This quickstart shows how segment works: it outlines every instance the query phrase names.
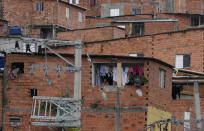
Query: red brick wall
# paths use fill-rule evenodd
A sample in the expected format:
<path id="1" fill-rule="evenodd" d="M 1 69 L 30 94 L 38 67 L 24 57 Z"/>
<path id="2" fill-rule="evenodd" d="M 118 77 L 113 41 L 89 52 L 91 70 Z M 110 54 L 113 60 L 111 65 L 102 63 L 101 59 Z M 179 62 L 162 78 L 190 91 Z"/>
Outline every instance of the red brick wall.
<path id="1" fill-rule="evenodd" d="M 36 3 L 38 1 L 33 2 L 33 24 L 58 24 L 66 27 L 69 28 L 73 29 L 78 28 L 83 28 L 84 26 L 85 20 L 84 22 L 85 17 L 83 14 L 83 22 L 79 22 L 78 19 L 78 12 L 84 13 L 84 10 L 79 8 L 77 8 L 71 5 L 60 2 L 58 3 L 55 1 L 43 1 L 44 3 L 44 11 L 41 12 L 37 11 L 36 10 Z M 70 11 L 70 17 L 68 20 L 66 17 L 66 7 L 68 7 Z"/>
<path id="2" fill-rule="evenodd" d="M 203 59 L 202 61 L 203 55 L 203 31 L 202 29 L 199 29 L 195 30 L 183 31 L 172 33 L 165 33 L 158 35 L 139 37 L 129 38 L 125 39 L 113 40 L 103 42 L 91 43 L 86 43 L 83 49 L 83 53 L 88 54 L 86 53 L 93 54 L 102 54 L 127 55 L 131 53 L 142 53 L 146 56 L 154 57 L 162 60 L 170 64 L 175 65 L 175 55 L 178 54 L 191 54 L 191 67 L 186 69 L 194 69 L 192 70 L 203 72 Z M 65 52 L 65 48 L 58 48 L 58 51 L 63 53 L 70 52 L 72 52 L 72 49 L 68 48 L 66 48 L 66 52 Z"/>
<path id="3" fill-rule="evenodd" d="M 26 25 L 31 24 L 31 20 L 32 4 L 30 0 L 5 0 L 3 1 L 4 7 L 4 16 L 3 18 L 8 21 L 9 21 L 9 25 L 13 26 L 20 25 L 18 26 L 22 26 Z"/>
<path id="4" fill-rule="evenodd" d="M 144 28 L 145 32 L 144 30 L 144 34 L 147 34 L 145 35 L 150 34 L 155 34 L 165 32 L 169 32 L 174 31 L 175 26 L 174 22 L 147 22 L 149 23 L 145 23 Z"/>
<path id="5" fill-rule="evenodd" d="M 58 20 L 57 23 L 66 27 L 73 29 L 84 28 L 85 26 L 85 16 L 84 12 L 85 10 L 78 8 L 77 8 L 73 6 L 69 5 L 65 6 L 67 5 L 63 3 L 59 3 L 58 12 L 57 16 L 56 16 Z M 70 17 L 67 21 L 66 14 L 66 8 L 67 6 L 70 10 Z M 78 13 L 81 12 L 82 14 L 82 22 L 79 22 L 78 19 Z"/>
<path id="6" fill-rule="evenodd" d="M 172 90 L 172 71 L 171 69 L 164 66 L 162 66 L 156 63 L 149 63 L 149 90 L 148 95 L 149 101 L 149 105 L 165 111 L 166 111 L 170 110 L 168 108 L 171 103 L 172 98 L 171 94 Z M 162 69 L 166 71 L 165 84 L 165 88 L 160 88 L 160 69 Z"/>
<path id="7" fill-rule="evenodd" d="M 56 24 L 67 27 L 68 28 L 83 28 L 85 25 L 85 20 L 84 10 L 74 6 L 60 2 L 58 3 L 54 0 L 35 0 L 32 2 L 28 0 L 14 0 L 16 1 L 5 0 L 4 3 L 4 19 L 9 21 L 9 25 L 12 26 L 22 26 L 22 27 L 33 24 L 33 25 L 50 24 Z M 38 2 L 43 2 L 44 6 L 43 11 L 36 11 L 36 3 Z M 70 18 L 68 21 L 66 18 L 66 7 L 70 7 Z M 81 12 L 83 15 L 83 22 L 79 22 L 78 19 L 78 12 Z"/>
<path id="8" fill-rule="evenodd" d="M 73 98 L 73 73 L 62 71 L 59 79 L 57 76 L 56 70 L 49 69 L 48 74 L 48 79 L 53 82 L 49 86 L 44 75 L 44 69 L 35 69 L 32 77 L 29 73 L 28 67 L 34 64 L 45 65 L 45 57 L 41 56 L 35 56 L 27 54 L 8 54 L 6 58 L 9 70 L 11 62 L 24 62 L 25 67 L 24 70 L 24 74 L 20 74 L 17 78 L 8 81 L 8 86 L 6 92 L 6 97 L 8 102 L 6 106 L 7 107 L 6 116 L 6 123 L 5 127 L 8 131 L 12 131 L 14 128 L 9 126 L 9 120 L 10 116 L 22 116 L 22 126 L 19 127 L 19 131 L 29 130 L 29 124 L 30 112 L 32 105 L 32 99 L 29 95 L 29 89 L 36 88 L 38 89 L 38 96 L 65 96 L 67 87 L 68 85 L 70 88 L 70 93 Z M 92 79 L 92 63 L 89 62 L 88 62 L 86 57 L 84 57 L 82 63 L 82 95 L 84 100 L 83 107 L 89 111 L 83 110 L 82 115 L 82 131 L 91 130 L 95 130 L 100 131 L 101 129 L 106 130 L 115 130 L 115 119 L 116 115 L 115 112 L 110 112 L 106 110 L 99 111 L 96 109 L 91 109 L 90 104 L 100 101 L 98 104 L 98 108 L 114 108 L 116 104 L 116 92 L 106 92 L 107 96 L 107 100 L 105 101 L 102 96 L 102 92 L 100 90 L 100 86 L 93 87 L 91 83 Z M 143 86 L 136 87 L 132 86 L 125 86 L 120 92 L 120 106 L 123 107 L 137 107 L 135 106 L 146 108 L 148 101 L 148 97 L 152 96 L 157 96 L 152 90 L 151 94 L 148 90 L 153 88 L 157 89 L 159 85 L 153 85 L 148 83 Z M 136 130 L 142 128 L 146 123 L 146 113 L 143 111 L 128 111 L 126 112 L 121 112 L 121 120 L 122 130 Z M 152 75 L 150 73 L 154 74 L 158 72 L 159 67 L 168 68 L 149 60 L 125 59 L 121 59 L 115 60 L 100 58 L 92 58 L 93 63 L 102 62 L 109 62 L 114 63 L 118 62 L 127 63 L 144 63 L 144 74 L 147 79 L 152 79 Z M 65 62 L 54 56 L 48 56 L 48 65 L 59 65 L 66 66 Z M 35 130 L 43 131 L 50 130 L 47 128 L 40 128 L 32 126 L 31 127 L 32 130 L 37 129 Z M 139 97 L 136 93 L 136 89 L 141 89 L 143 95 Z M 170 73 L 167 75 L 168 79 L 171 75 L 171 70 L 167 69 Z M 65 57 L 72 60 L 72 57 Z M 163 103 L 159 103 L 161 107 Z M 168 99 L 168 96 L 163 97 Z"/>
<path id="9" fill-rule="evenodd" d="M 57 35 L 57 39 L 67 40 L 76 41 L 77 39 L 81 39 L 84 42 L 89 42 L 105 40 L 118 38 L 125 37 L 125 31 L 122 29 L 120 29 L 116 27 L 106 27 L 102 28 L 94 28 L 78 30 L 71 31 L 58 33 Z"/>
<path id="10" fill-rule="evenodd" d="M 189 28 L 190 24 L 190 15 L 184 14 L 157 14 L 156 18 L 157 16 L 159 18 L 163 17 L 167 17 L 172 19 L 176 19 L 179 21 L 175 22 L 175 26 L 177 26 L 179 30 L 184 30 L 188 28 Z"/>

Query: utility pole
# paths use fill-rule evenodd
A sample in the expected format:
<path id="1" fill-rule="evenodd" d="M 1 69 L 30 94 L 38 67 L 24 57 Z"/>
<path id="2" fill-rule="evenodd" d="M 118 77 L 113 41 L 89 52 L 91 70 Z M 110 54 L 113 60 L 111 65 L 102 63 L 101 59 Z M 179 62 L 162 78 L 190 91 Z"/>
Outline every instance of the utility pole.
<path id="1" fill-rule="evenodd" d="M 195 110 L 196 120 L 201 120 L 200 109 L 200 99 L 198 87 L 199 85 L 198 86 L 198 81 L 195 81 L 194 84 L 194 102 Z M 197 128 L 200 129 L 201 129 L 201 122 L 198 122 L 197 124 Z"/>
<path id="2" fill-rule="evenodd" d="M 81 70 L 79 70 L 75 72 L 74 75 L 74 98 L 76 98 L 80 100 L 81 100 Z M 82 46 L 80 45 L 76 45 L 75 48 L 75 66 L 80 67 L 81 67 L 82 55 Z M 77 118 L 81 118 L 81 114 L 80 112 L 76 112 L 76 114 L 75 114 Z M 79 121 L 76 122 L 78 123 L 76 124 L 81 125 L 81 122 Z M 82 108 L 81 106 L 80 108 Z"/>

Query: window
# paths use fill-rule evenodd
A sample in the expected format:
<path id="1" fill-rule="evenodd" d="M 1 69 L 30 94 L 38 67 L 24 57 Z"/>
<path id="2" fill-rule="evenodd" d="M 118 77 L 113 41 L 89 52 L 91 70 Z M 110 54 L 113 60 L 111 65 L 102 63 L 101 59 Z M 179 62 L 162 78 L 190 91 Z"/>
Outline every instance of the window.
<path id="1" fill-rule="evenodd" d="M 37 2 L 36 5 L 36 11 L 43 11 L 44 7 L 43 2 Z"/>
<path id="2" fill-rule="evenodd" d="M 147 80 L 144 76 L 144 64 L 142 63 L 123 63 L 122 66 L 121 70 L 119 71 L 117 67 L 117 64 L 113 63 L 95 63 L 93 66 L 93 77 L 92 75 L 93 81 L 93 85 L 98 86 L 114 86 L 118 84 L 118 77 L 121 76 L 121 82 L 122 86 L 136 86 L 145 85 L 143 84 L 147 82 Z M 118 74 L 118 72 L 121 72 L 121 74 Z"/>
<path id="3" fill-rule="evenodd" d="M 70 0 L 70 3 L 73 4 L 79 4 L 79 0 Z"/>
<path id="4" fill-rule="evenodd" d="M 10 117 L 9 122 L 10 122 L 10 126 L 14 127 L 21 126 L 22 121 L 22 117 Z"/>
<path id="5" fill-rule="evenodd" d="M 36 96 L 37 96 L 37 89 L 30 89 L 30 95 L 31 97 Z"/>
<path id="6" fill-rule="evenodd" d="M 166 81 L 165 83 L 166 79 L 165 76 L 166 78 L 166 71 L 162 69 L 160 69 L 160 88 L 165 88 L 165 85 Z"/>
<path id="7" fill-rule="evenodd" d="M 132 27 L 131 33 L 132 31 L 131 35 L 136 36 L 134 35 L 139 36 L 144 34 L 144 23 L 134 23 L 133 22 Z"/>
<path id="8" fill-rule="evenodd" d="M 192 26 L 196 26 L 203 25 L 204 23 L 204 16 L 194 15 L 193 14 L 190 18 L 191 23 L 190 21 L 191 25 Z"/>
<path id="9" fill-rule="evenodd" d="M 136 15 L 141 14 L 141 8 L 132 8 L 132 15 Z"/>
<path id="10" fill-rule="evenodd" d="M 175 66 L 177 68 L 181 68 L 190 67 L 190 55 L 189 54 L 186 54 L 182 55 L 176 55 Z"/>
<path id="11" fill-rule="evenodd" d="M 81 22 L 82 22 L 82 13 L 80 12 L 78 12 L 78 21 Z"/>
<path id="12" fill-rule="evenodd" d="M 110 16 L 119 16 L 119 9 L 110 9 Z"/>
<path id="13" fill-rule="evenodd" d="M 18 74 L 23 74 L 24 72 L 24 63 L 20 62 L 16 62 L 11 64 L 11 69 L 13 73 L 17 75 Z"/>
<path id="14" fill-rule="evenodd" d="M 102 86 L 113 85 L 117 85 L 117 65 L 114 63 L 97 63 L 93 65 L 94 67 L 94 74 L 93 79 L 94 77 L 93 81 L 94 79 L 93 83 L 94 82 L 93 84 L 96 86 Z"/>
<path id="15" fill-rule="evenodd" d="M 132 53 L 130 54 L 129 55 L 129 56 L 138 57 L 144 57 L 144 54 L 142 53 L 135 53 L 137 54 Z"/>
<path id="16" fill-rule="evenodd" d="M 6 24 L 5 23 L 2 31 L 3 35 L 4 34 L 8 33 L 8 25 Z"/>
<path id="17" fill-rule="evenodd" d="M 144 85 L 145 82 L 147 82 L 147 80 L 144 76 L 144 64 L 140 63 L 125 63 L 123 64 L 122 65 L 122 86 L 139 86 Z"/>
<path id="18" fill-rule="evenodd" d="M 66 18 L 69 19 L 69 12 L 70 14 L 69 8 L 66 8 Z"/>
<path id="19" fill-rule="evenodd" d="M 97 0 L 89 0 L 89 4 L 90 6 L 94 6 L 97 5 Z"/>

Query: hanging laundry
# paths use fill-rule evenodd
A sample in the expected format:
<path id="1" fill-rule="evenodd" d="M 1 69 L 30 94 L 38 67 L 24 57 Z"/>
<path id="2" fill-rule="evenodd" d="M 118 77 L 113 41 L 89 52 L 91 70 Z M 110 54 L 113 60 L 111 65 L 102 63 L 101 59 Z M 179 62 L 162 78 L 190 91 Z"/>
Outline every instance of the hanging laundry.
<path id="1" fill-rule="evenodd" d="M 28 52 L 32 52 L 30 49 L 30 44 L 26 44 L 26 54 Z"/>
<path id="2" fill-rule="evenodd" d="M 140 66 L 138 70 L 140 78 L 142 75 L 143 77 L 144 71 L 144 66 Z"/>
<path id="3" fill-rule="evenodd" d="M 16 41 L 15 44 L 15 49 L 20 49 L 20 47 L 18 41 Z"/>
<path id="4" fill-rule="evenodd" d="M 125 86 L 126 84 L 126 82 L 127 84 L 129 80 L 128 79 L 128 75 L 124 70 L 122 73 L 122 85 Z"/>
<path id="5" fill-rule="evenodd" d="M 16 79 L 15 78 L 13 73 L 11 71 L 9 74 L 9 78 L 12 80 Z"/>
<path id="6" fill-rule="evenodd" d="M 15 78 L 16 77 L 17 77 L 19 72 L 19 68 L 14 68 L 16 69 L 12 70 L 12 72 Z"/>
<path id="7" fill-rule="evenodd" d="M 102 65 L 100 67 L 100 76 L 105 76 L 105 67 L 106 66 Z"/>
<path id="8" fill-rule="evenodd" d="M 115 67 L 113 67 L 113 81 L 116 82 L 117 82 L 117 68 Z"/>
<path id="9" fill-rule="evenodd" d="M 129 67 L 125 67 L 125 72 L 128 73 Z"/>
<path id="10" fill-rule="evenodd" d="M 133 66 L 133 75 L 137 75 L 136 74 L 139 69 L 139 66 L 135 66 L 134 68 Z"/>

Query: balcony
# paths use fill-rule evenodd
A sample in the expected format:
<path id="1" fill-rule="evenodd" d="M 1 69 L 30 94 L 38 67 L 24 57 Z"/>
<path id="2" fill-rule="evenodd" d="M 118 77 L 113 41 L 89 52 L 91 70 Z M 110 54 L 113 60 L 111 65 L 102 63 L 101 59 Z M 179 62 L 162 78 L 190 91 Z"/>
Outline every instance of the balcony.
<path id="1" fill-rule="evenodd" d="M 73 98 L 54 97 L 34 96 L 33 99 L 33 106 L 31 114 L 31 124 L 35 126 L 39 126 L 56 127 L 80 127 L 80 122 L 81 118 L 80 114 L 81 110 L 81 102 L 79 99 Z"/>

